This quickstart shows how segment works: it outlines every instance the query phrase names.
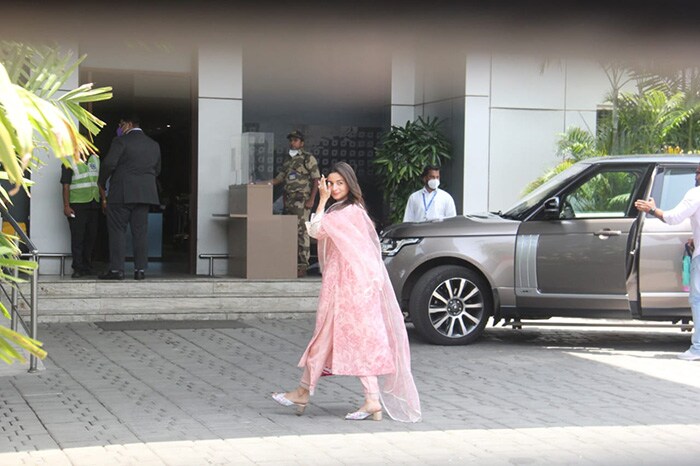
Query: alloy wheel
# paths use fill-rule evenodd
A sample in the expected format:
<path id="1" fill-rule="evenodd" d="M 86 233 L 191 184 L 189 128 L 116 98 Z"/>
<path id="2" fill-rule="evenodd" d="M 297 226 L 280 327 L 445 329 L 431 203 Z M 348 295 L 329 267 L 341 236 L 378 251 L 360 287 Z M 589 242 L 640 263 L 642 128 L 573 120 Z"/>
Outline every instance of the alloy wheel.
<path id="1" fill-rule="evenodd" d="M 476 284 L 466 278 L 460 277 L 455 277 L 443 281 L 435 288 L 430 297 L 428 305 L 428 313 L 431 324 L 437 332 L 449 338 L 462 338 L 474 330 L 484 318 L 484 304 L 482 295 Z"/>

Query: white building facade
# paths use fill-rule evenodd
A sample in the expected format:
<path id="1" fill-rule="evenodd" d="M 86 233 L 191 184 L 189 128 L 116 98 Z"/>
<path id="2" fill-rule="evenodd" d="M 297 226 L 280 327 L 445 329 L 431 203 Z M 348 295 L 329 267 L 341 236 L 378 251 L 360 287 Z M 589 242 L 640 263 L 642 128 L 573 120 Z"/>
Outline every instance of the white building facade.
<path id="1" fill-rule="evenodd" d="M 61 44 L 63 48 L 88 56 L 68 85 L 74 87 L 100 72 L 131 74 L 129 98 L 151 97 L 189 100 L 191 156 L 185 166 L 170 167 L 169 173 L 186 171 L 190 179 L 189 272 L 207 274 L 209 262 L 198 258 L 199 254 L 227 252 L 227 226 L 212 215 L 227 212 L 228 186 L 242 181 L 234 169 L 240 138 L 247 129 L 274 134 L 275 150 L 284 150 L 286 132 L 299 127 L 312 133 L 348 132 L 348 128 L 379 128 L 384 131 L 422 115 L 444 119 L 444 128 L 453 145 L 453 158 L 443 170 L 443 180 L 457 201 L 458 213 L 506 209 L 517 200 L 526 184 L 557 163 L 556 138 L 570 126 L 579 126 L 595 132 L 596 114 L 609 86 L 601 67 L 594 61 L 549 59 L 545 57 L 469 51 L 441 53 L 399 47 L 382 49 L 371 54 L 369 66 L 353 66 L 353 44 L 304 51 L 303 63 L 295 70 L 293 61 L 280 65 L 273 54 L 266 60 L 263 48 L 248 49 L 246 44 L 232 39 L 194 46 L 154 47 L 97 42 Z M 70 237 L 61 205 L 60 163 L 49 155 L 42 155 L 46 164 L 35 173 L 29 212 L 30 236 L 42 252 L 70 252 Z M 42 262 L 42 273 L 58 273 L 58 263 Z M 226 274 L 226 261 L 216 261 L 215 274 Z M 309 77 L 305 75 L 304 64 L 312 63 Z M 339 55 L 348 58 L 341 63 L 333 60 Z M 170 162 L 164 150 L 164 168 Z M 340 151 L 333 157 L 343 159 Z"/>

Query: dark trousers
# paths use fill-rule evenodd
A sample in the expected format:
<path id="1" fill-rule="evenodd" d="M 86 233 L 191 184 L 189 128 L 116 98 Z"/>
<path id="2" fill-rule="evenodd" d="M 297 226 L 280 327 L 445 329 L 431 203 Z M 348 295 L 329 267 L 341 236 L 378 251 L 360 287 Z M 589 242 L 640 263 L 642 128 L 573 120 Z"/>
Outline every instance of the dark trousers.
<path id="1" fill-rule="evenodd" d="M 99 207 L 96 201 L 88 204 L 70 204 L 75 214 L 75 218 L 68 218 L 71 236 L 72 267 L 74 271 L 89 272 L 92 267 L 92 255 L 97 235 Z"/>
<path id="2" fill-rule="evenodd" d="M 147 235 L 149 204 L 124 204 L 110 203 L 107 208 L 107 223 L 109 239 L 110 270 L 123 272 L 126 252 L 126 235 L 127 225 L 131 227 L 135 270 L 145 270 L 147 266 L 148 253 Z"/>

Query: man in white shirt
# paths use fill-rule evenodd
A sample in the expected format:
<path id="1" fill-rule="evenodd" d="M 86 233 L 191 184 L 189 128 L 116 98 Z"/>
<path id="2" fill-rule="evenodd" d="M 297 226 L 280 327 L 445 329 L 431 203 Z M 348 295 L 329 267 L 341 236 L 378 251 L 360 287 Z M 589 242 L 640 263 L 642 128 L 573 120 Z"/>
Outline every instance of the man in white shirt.
<path id="1" fill-rule="evenodd" d="M 700 165 L 696 168 L 695 187 L 690 189 L 677 206 L 670 210 L 664 211 L 656 207 L 653 199 L 635 201 L 635 207 L 639 210 L 650 214 L 670 225 L 676 225 L 689 218 L 691 223 L 694 245 L 700 245 Z M 690 348 L 683 353 L 679 354 L 677 358 L 691 361 L 700 360 L 700 248 L 696 247 L 693 253 L 691 264 L 690 289 L 689 299 L 694 327 Z"/>
<path id="2" fill-rule="evenodd" d="M 424 188 L 411 194 L 407 203 L 403 220 L 405 222 L 419 222 L 438 219 L 455 216 L 456 210 L 454 201 L 450 194 L 444 191 L 439 189 L 440 179 L 440 171 L 439 167 L 433 166 L 427 166 L 423 171 L 421 177 L 424 184 Z"/>

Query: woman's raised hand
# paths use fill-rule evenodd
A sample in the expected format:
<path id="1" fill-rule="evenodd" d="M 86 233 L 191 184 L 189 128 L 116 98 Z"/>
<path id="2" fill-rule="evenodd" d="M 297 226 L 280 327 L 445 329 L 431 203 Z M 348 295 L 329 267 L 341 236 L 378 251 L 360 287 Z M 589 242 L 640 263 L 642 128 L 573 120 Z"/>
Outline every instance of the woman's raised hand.
<path id="1" fill-rule="evenodd" d="M 322 175 L 318 182 L 319 200 L 321 202 L 327 201 L 330 197 L 330 190 L 326 179 L 324 175 Z"/>

